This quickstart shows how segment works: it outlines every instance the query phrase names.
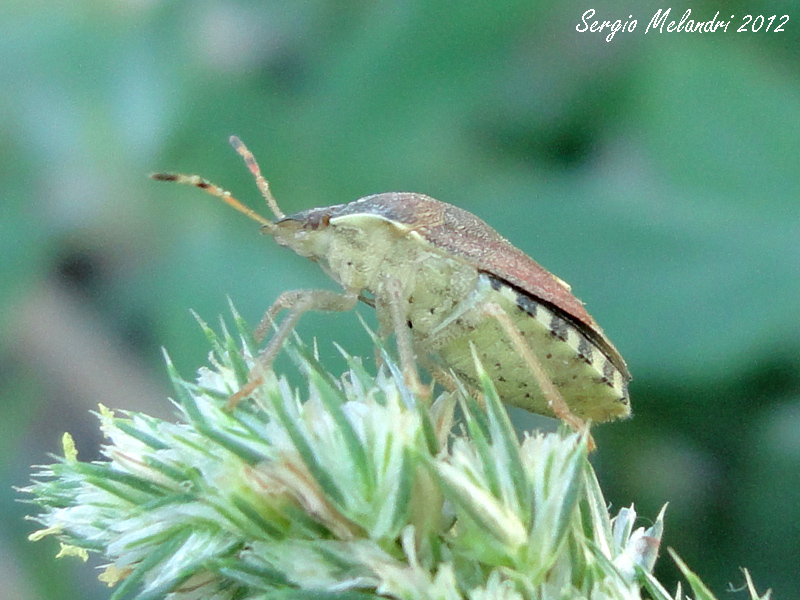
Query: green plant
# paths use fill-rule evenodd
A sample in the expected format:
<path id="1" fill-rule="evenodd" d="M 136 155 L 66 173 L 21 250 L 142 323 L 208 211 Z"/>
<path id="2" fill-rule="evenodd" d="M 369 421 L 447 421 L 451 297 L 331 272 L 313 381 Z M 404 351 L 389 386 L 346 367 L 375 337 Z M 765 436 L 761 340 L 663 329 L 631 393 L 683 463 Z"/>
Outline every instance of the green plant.
<path id="1" fill-rule="evenodd" d="M 225 400 L 246 382 L 257 350 L 245 324 L 234 311 L 238 334 L 216 334 L 202 324 L 213 349 L 210 368 L 201 368 L 195 383 L 182 379 L 167 360 L 176 392 L 177 423 L 132 413 L 117 414 L 101 406 L 98 414 L 107 442 L 104 462 L 80 462 L 70 435 L 64 436 L 64 457 L 38 471 L 27 491 L 43 511 L 34 518 L 44 526 L 31 539 L 54 535 L 61 540 L 60 556 L 98 552 L 110 561 L 100 579 L 116 587 L 111 598 L 170 599 L 362 598 L 443 599 L 639 599 L 644 588 L 654 600 L 684 598 L 680 589 L 672 597 L 652 574 L 662 535 L 664 510 L 649 528 L 636 528 L 635 508 L 623 508 L 612 519 L 587 456 L 586 438 L 571 433 L 526 434 L 520 442 L 488 378 L 484 376 L 485 408 L 463 394 L 444 393 L 428 408 L 408 391 L 395 363 L 376 340 L 385 362 L 376 376 L 366 372 L 359 359 L 345 354 L 350 369 L 338 379 L 322 368 L 313 352 L 295 340 L 287 348 L 309 385 L 302 395 L 282 377 L 267 375 L 249 400 L 230 412 Z M 675 556 L 697 600 L 714 598 L 700 580 Z M 463 423 L 453 419 L 457 403 L 462 407 Z M 758 595 L 747 578 L 751 598 L 770 598 Z"/>

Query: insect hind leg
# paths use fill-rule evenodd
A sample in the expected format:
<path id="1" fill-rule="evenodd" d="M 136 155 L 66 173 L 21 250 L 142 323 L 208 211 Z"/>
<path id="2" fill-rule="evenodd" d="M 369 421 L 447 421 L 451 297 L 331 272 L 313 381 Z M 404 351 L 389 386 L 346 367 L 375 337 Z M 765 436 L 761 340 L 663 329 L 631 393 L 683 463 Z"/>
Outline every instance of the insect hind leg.
<path id="1" fill-rule="evenodd" d="M 553 412 L 557 418 L 566 423 L 575 431 L 588 434 L 590 450 L 594 450 L 595 446 L 593 439 L 588 432 L 590 427 L 581 419 L 572 413 L 563 397 L 550 378 L 546 371 L 521 334 L 518 328 L 503 308 L 494 302 L 490 302 L 484 308 L 485 313 L 496 320 L 504 331 L 534 376 L 546 401 L 548 406 Z"/>

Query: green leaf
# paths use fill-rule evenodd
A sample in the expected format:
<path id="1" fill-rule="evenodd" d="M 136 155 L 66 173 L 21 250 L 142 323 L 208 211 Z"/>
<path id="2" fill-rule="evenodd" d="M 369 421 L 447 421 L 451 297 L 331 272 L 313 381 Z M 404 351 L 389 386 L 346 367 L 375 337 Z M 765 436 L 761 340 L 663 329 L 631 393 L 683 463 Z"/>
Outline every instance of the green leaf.
<path id="1" fill-rule="evenodd" d="M 499 398 L 493 382 L 481 365 L 479 371 L 479 377 L 483 387 L 493 445 L 498 445 L 502 450 L 502 456 L 496 460 L 507 470 L 512 491 L 516 494 L 517 507 L 525 516 L 525 521 L 530 523 L 533 501 L 532 492 L 520 457 L 520 445 L 517 438 L 517 434 L 506 411 Z"/>
<path id="2" fill-rule="evenodd" d="M 181 532 L 174 532 L 172 538 L 158 547 L 136 566 L 130 574 L 122 582 L 112 595 L 110 600 L 121 600 L 139 586 L 155 567 L 173 555 L 184 543 L 191 534 L 187 529 Z"/>
<path id="3" fill-rule="evenodd" d="M 104 553 L 117 568 L 134 567 L 112 597 L 157 600 L 190 581 L 195 592 L 224 600 L 319 597 L 348 598 L 386 597 L 561 600 L 584 597 L 635 600 L 642 585 L 654 600 L 672 600 L 651 572 L 663 527 L 663 509 L 650 528 L 636 528 L 634 508 L 622 509 L 612 524 L 603 495 L 587 457 L 586 437 L 560 433 L 527 435 L 521 444 L 489 379 L 482 375 L 486 408 L 467 396 L 442 396 L 462 405 L 467 426 L 450 432 L 450 443 L 434 427 L 453 427 L 445 405 L 426 406 L 407 392 L 398 365 L 387 355 L 386 370 L 373 377 L 351 356 L 349 378 L 341 385 L 304 346 L 290 350 L 306 377 L 309 396 L 304 402 L 283 378 L 271 377 L 252 392 L 256 400 L 229 414 L 224 401 L 181 379 L 170 361 L 166 359 L 184 422 L 175 424 L 130 412 L 122 419 L 101 408 L 101 425 L 109 440 L 105 461 L 82 463 L 73 452 L 40 469 L 28 489 L 43 512 L 34 518 L 44 527 L 33 539 L 53 535 L 75 550 Z M 246 357 L 226 332 L 221 357 L 200 375 L 213 387 L 237 377 L 232 351 Z M 674 555 L 698 600 L 714 600 L 707 587 Z M 748 577 L 751 596 L 758 598 Z"/>
<path id="4" fill-rule="evenodd" d="M 296 423 L 293 417 L 289 415 L 281 398 L 274 394 L 271 398 L 272 405 L 276 415 L 294 444 L 295 448 L 302 458 L 309 471 L 326 494 L 338 505 L 343 505 L 345 497 L 343 493 L 330 475 L 323 467 L 318 458 L 313 445 L 310 440 L 306 438 Z"/>
<path id="5" fill-rule="evenodd" d="M 637 571 L 646 589 L 652 597 L 652 600 L 674 600 L 673 598 L 656 578 L 653 574 L 638 567 Z"/>
<path id="6" fill-rule="evenodd" d="M 374 491 L 375 481 L 366 450 L 355 429 L 343 411 L 342 406 L 345 399 L 343 392 L 327 378 L 321 374 L 318 365 L 313 365 L 306 363 L 306 372 L 308 376 L 310 385 L 317 388 L 319 398 L 332 417 L 343 440 L 353 466 L 358 474 L 363 495 L 371 497 Z"/>
<path id="7" fill-rule="evenodd" d="M 668 548 L 669 553 L 689 583 L 694 595 L 694 600 L 716 600 L 716 598 L 702 581 L 686 564 L 677 554 L 672 548 Z"/>

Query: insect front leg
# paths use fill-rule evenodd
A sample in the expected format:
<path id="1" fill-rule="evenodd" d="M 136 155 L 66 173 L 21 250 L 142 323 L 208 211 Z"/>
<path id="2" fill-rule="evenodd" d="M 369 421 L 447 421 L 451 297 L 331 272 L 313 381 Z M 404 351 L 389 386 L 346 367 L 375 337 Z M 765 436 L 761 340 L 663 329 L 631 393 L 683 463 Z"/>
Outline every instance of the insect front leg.
<path id="1" fill-rule="evenodd" d="M 548 406 L 553 412 L 557 418 L 561 420 L 578 432 L 588 432 L 587 423 L 571 412 L 568 405 L 533 352 L 515 324 L 503 308 L 494 302 L 490 302 L 485 305 L 484 310 L 487 315 L 496 319 L 534 376 L 547 402 Z M 589 449 L 594 451 L 595 445 L 593 439 L 589 434 Z"/>
<path id="2" fill-rule="evenodd" d="M 243 399 L 250 395 L 257 386 L 263 382 L 263 373 L 269 370 L 283 344 L 304 314 L 309 311 L 345 312 L 354 309 L 358 300 L 358 293 L 349 291 L 342 293 L 325 290 L 297 290 L 282 293 L 265 314 L 255 331 L 254 336 L 257 341 L 262 341 L 273 326 L 276 318 L 281 311 L 289 310 L 288 316 L 282 321 L 265 349 L 261 351 L 251 372 L 247 383 L 228 399 L 228 408 L 232 409 Z"/>

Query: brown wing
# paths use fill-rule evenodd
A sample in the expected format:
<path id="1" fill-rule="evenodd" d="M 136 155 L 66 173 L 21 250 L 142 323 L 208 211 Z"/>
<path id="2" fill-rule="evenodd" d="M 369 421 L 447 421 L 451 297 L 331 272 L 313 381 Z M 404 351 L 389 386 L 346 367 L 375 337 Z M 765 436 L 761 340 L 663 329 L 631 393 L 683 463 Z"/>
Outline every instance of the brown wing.
<path id="1" fill-rule="evenodd" d="M 561 281 L 512 244 L 479 218 L 464 210 L 421 194 L 411 193 L 386 193 L 366 197 L 341 207 L 337 214 L 351 214 L 366 212 L 383 216 L 390 220 L 406 224 L 433 245 L 467 261 L 480 270 L 490 274 L 562 313 L 605 353 L 611 361 L 626 377 L 630 378 L 624 361 L 616 349 L 581 303 Z"/>

